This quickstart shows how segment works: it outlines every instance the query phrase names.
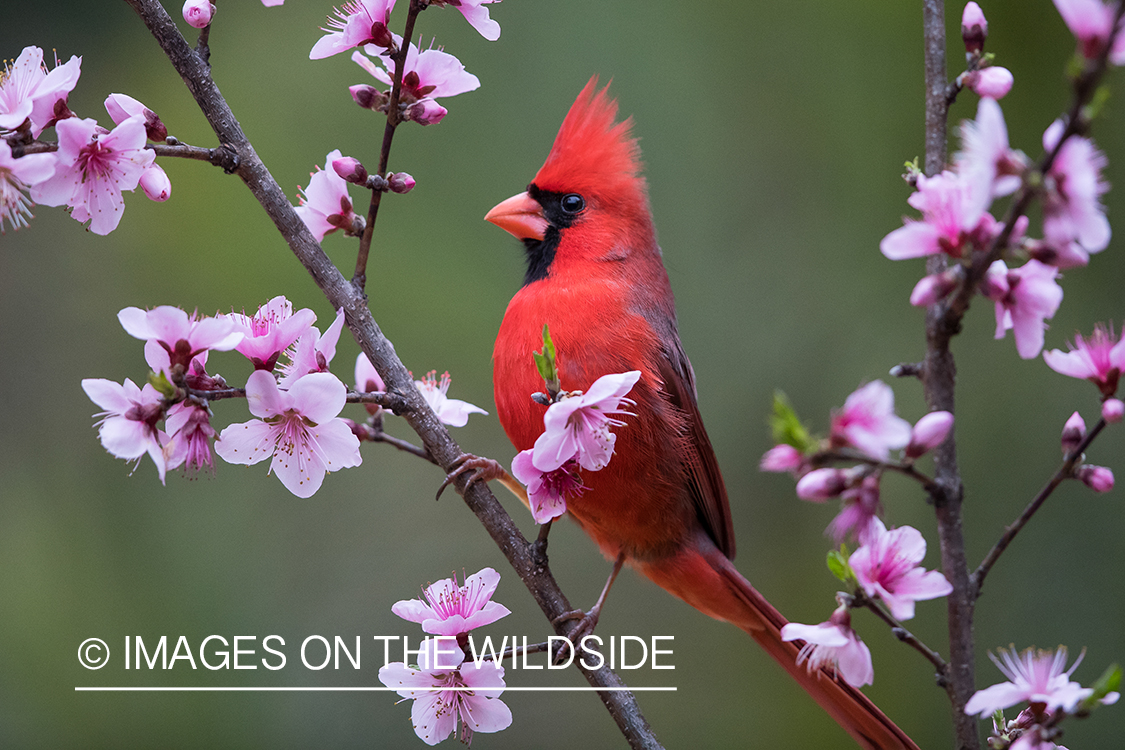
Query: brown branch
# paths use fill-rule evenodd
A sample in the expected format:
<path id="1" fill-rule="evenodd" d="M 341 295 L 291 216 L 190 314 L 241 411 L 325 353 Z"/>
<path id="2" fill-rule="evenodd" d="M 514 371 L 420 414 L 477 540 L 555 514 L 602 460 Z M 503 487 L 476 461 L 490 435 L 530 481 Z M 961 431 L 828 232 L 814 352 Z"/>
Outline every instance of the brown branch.
<path id="1" fill-rule="evenodd" d="M 221 143 L 230 144 L 240 158 L 237 171 L 335 310 L 343 307 L 348 325 L 359 345 L 385 380 L 388 392 L 403 398 L 409 410 L 403 415 L 440 467 L 448 472 L 463 453 L 417 390 L 411 376 L 372 317 L 362 291 L 345 279 L 320 248 L 256 153 L 205 67 L 157 0 L 127 0 L 156 39 L 191 92 Z M 531 546 L 484 482 L 466 488 L 467 476 L 455 481 L 459 491 L 529 590 L 549 621 L 573 610 L 548 568 L 534 559 Z M 626 690 L 598 691 L 598 695 L 633 748 L 660 748 L 632 693 Z M 626 688 L 620 677 L 606 667 L 594 671 L 580 670 L 593 687 Z M 568 635 L 575 625 L 562 622 L 554 628 L 559 635 Z"/>
<path id="2" fill-rule="evenodd" d="M 1065 459 L 1060 467 L 1046 484 L 1012 524 L 1007 527 L 1002 535 L 985 557 L 972 575 L 972 580 L 975 596 L 980 597 L 984 579 L 1013 539 L 1045 502 L 1062 481 L 1073 476 L 1074 470 L 1081 461 L 1085 451 L 1107 424 L 1103 417 L 1089 432 L 1082 441 Z"/>
<path id="3" fill-rule="evenodd" d="M 874 600 L 870 598 L 861 589 L 847 599 L 848 606 L 852 608 L 863 607 L 871 611 L 884 622 L 891 627 L 892 634 L 899 640 L 915 649 L 935 667 L 937 684 L 949 691 L 950 687 L 948 681 L 948 665 L 940 655 L 915 636 L 895 618 L 887 612 Z"/>
<path id="4" fill-rule="evenodd" d="M 893 471 L 915 480 L 928 490 L 933 486 L 934 480 L 916 469 L 912 462 L 881 461 L 859 452 L 845 449 L 818 452 L 809 457 L 810 462 L 813 466 L 818 466 L 827 461 L 839 461 L 860 463 L 880 471 Z"/>
<path id="5" fill-rule="evenodd" d="M 228 174 L 234 172 L 238 167 L 237 153 L 229 147 L 209 148 L 199 147 L 181 143 L 173 137 L 169 137 L 165 143 L 149 143 L 144 147 L 155 152 L 158 157 L 182 158 L 195 160 L 206 161 L 215 166 L 222 167 Z M 36 141 L 28 144 L 12 143 L 13 156 L 17 158 L 31 154 L 54 152 L 58 150 L 58 143 L 52 142 Z"/>

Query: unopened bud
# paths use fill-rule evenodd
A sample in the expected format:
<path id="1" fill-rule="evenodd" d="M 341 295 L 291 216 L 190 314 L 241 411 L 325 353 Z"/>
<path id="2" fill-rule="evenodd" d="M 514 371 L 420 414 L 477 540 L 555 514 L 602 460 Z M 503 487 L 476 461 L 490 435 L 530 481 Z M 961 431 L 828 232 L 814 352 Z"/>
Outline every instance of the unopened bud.
<path id="1" fill-rule="evenodd" d="M 371 27 L 371 31 L 370 42 L 380 47 L 389 48 L 395 46 L 394 38 L 384 22 L 374 22 Z"/>
<path id="2" fill-rule="evenodd" d="M 760 470 L 770 472 L 786 472 L 795 470 L 800 466 L 803 460 L 803 454 L 793 446 L 783 443 L 774 446 L 762 456 L 760 463 Z"/>
<path id="3" fill-rule="evenodd" d="M 1064 425 L 1061 437 L 1061 446 L 1064 456 L 1076 450 L 1086 436 L 1086 426 L 1084 421 L 1079 412 L 1075 411 Z"/>
<path id="4" fill-rule="evenodd" d="M 363 84 L 348 87 L 354 101 L 360 106 L 364 108 L 376 111 L 384 111 L 390 98 L 383 92 L 370 85 Z"/>
<path id="5" fill-rule="evenodd" d="M 915 286 L 910 297 L 910 303 L 915 306 L 927 306 L 943 299 L 951 293 L 959 284 L 964 274 L 963 266 L 956 265 L 941 273 L 933 274 L 923 277 Z"/>
<path id="6" fill-rule="evenodd" d="M 143 171 L 140 180 L 140 185 L 147 197 L 153 201 L 162 202 L 168 200 L 171 190 L 170 180 L 164 170 L 154 163 Z"/>
<path id="7" fill-rule="evenodd" d="M 366 168 L 356 159 L 352 157 L 343 157 L 332 161 L 331 166 L 338 176 L 350 183 L 363 185 L 366 182 L 368 175 Z"/>
<path id="8" fill-rule="evenodd" d="M 1102 417 L 1108 423 L 1120 423 L 1125 415 L 1125 404 L 1120 399 L 1110 398 L 1103 403 L 1102 410 Z"/>
<path id="9" fill-rule="evenodd" d="M 190 25 L 195 28 L 204 28 L 210 24 L 216 7 L 208 0 L 187 0 L 184 5 L 182 11 L 184 20 Z"/>
<path id="10" fill-rule="evenodd" d="M 987 21 L 979 5 L 975 2 L 968 2 L 965 7 L 963 13 L 961 29 L 962 38 L 967 52 L 971 54 L 981 52 L 988 33 L 988 26 Z"/>
<path id="11" fill-rule="evenodd" d="M 400 194 L 405 194 L 411 191 L 414 187 L 416 183 L 413 177 L 407 173 L 401 172 L 397 173 L 392 173 L 388 178 L 388 184 L 390 191 Z"/>
<path id="12" fill-rule="evenodd" d="M 992 66 L 964 74 L 961 78 L 962 85 L 970 89 L 982 97 L 996 99 L 1003 98 L 1010 90 L 1014 82 L 1014 77 L 1008 69 L 996 66 Z"/>
<path id="13" fill-rule="evenodd" d="M 1067 240 L 1057 241 L 1028 239 L 1022 244 L 1027 251 L 1029 257 L 1047 265 L 1062 269 L 1086 266 L 1089 261 L 1089 254 L 1074 242 Z"/>
<path id="14" fill-rule="evenodd" d="M 422 125 L 426 125 L 435 124 L 441 121 L 447 113 L 447 109 L 438 104 L 437 102 L 431 99 L 424 99 L 410 106 L 406 109 L 404 117 L 408 120 L 412 120 Z"/>
<path id="15" fill-rule="evenodd" d="M 801 478 L 796 484 L 796 494 L 802 499 L 814 501 L 821 501 L 840 495 L 848 486 L 848 475 L 846 471 L 835 468 L 822 468 L 813 470 Z"/>
<path id="16" fill-rule="evenodd" d="M 941 444 L 946 438 L 952 428 L 954 421 L 954 415 L 947 411 L 935 411 L 925 415 L 914 425 L 910 441 L 905 450 L 905 455 L 910 458 L 917 458 Z"/>
<path id="17" fill-rule="evenodd" d="M 1113 473 L 1109 468 L 1091 465 L 1083 465 L 1078 469 L 1076 474 L 1077 478 L 1097 493 L 1103 493 L 1111 491 L 1114 486 L 1114 477 Z"/>

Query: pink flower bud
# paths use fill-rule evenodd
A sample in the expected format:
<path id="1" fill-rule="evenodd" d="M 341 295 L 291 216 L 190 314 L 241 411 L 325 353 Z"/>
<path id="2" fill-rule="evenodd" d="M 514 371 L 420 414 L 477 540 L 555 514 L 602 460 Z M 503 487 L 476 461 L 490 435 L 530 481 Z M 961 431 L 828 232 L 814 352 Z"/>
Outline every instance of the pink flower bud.
<path id="1" fill-rule="evenodd" d="M 363 184 L 367 181 L 368 173 L 365 167 L 356 159 L 352 157 L 342 157 L 331 162 L 331 165 L 336 174 L 348 182 L 355 184 Z"/>
<path id="2" fill-rule="evenodd" d="M 1112 471 L 1105 467 L 1090 465 L 1082 465 L 1077 472 L 1077 478 L 1089 487 L 1096 492 L 1103 493 L 1111 491 L 1114 486 L 1114 476 Z"/>
<path id="3" fill-rule="evenodd" d="M 1084 421 L 1079 412 L 1075 411 L 1064 425 L 1061 437 L 1061 445 L 1064 456 L 1069 454 L 1073 451 L 1080 445 L 1086 434 L 1086 426 Z"/>
<path id="4" fill-rule="evenodd" d="M 910 296 L 910 303 L 914 306 L 927 306 L 935 303 L 945 298 L 957 287 L 964 273 L 962 266 L 958 265 L 944 272 L 923 277 L 916 285 Z"/>
<path id="5" fill-rule="evenodd" d="M 145 169 L 140 178 L 139 183 L 147 197 L 154 201 L 161 202 L 165 201 L 170 197 L 171 187 L 170 180 L 164 170 L 154 163 Z"/>
<path id="6" fill-rule="evenodd" d="M 167 137 L 167 128 L 156 114 L 137 100 L 124 94 L 110 94 L 104 102 L 107 111 L 115 124 L 120 124 L 128 118 L 139 115 L 144 117 L 147 138 L 152 141 L 164 141 Z"/>
<path id="7" fill-rule="evenodd" d="M 422 125 L 436 124 L 442 120 L 449 111 L 431 99 L 424 99 L 407 108 L 405 115 L 405 119 L 412 120 Z"/>
<path id="8" fill-rule="evenodd" d="M 182 11 L 184 19 L 190 25 L 195 28 L 204 28 L 210 24 L 216 7 L 208 0 L 187 0 L 184 5 Z"/>
<path id="9" fill-rule="evenodd" d="M 388 180 L 389 189 L 394 193 L 405 194 L 411 191 L 414 187 L 416 182 L 412 176 L 407 173 L 401 172 L 391 174 Z"/>
<path id="10" fill-rule="evenodd" d="M 1009 70 L 1003 67 L 993 66 L 969 73 L 963 78 L 963 85 L 972 90 L 980 96 L 995 99 L 1003 98 L 1010 90 L 1014 81 L 1013 76 Z"/>
<path id="11" fill-rule="evenodd" d="M 910 441 L 905 450 L 906 457 L 917 458 L 941 444 L 946 438 L 954 424 L 954 417 L 949 411 L 935 411 L 925 415 L 914 425 Z"/>
<path id="12" fill-rule="evenodd" d="M 813 470 L 801 478 L 796 485 L 796 494 L 802 499 L 814 501 L 820 501 L 840 495 L 847 487 L 848 475 L 846 471 L 835 468 L 823 468 Z"/>
<path id="13" fill-rule="evenodd" d="M 965 5 L 962 19 L 961 32 L 967 53 L 978 53 L 982 50 L 988 31 L 987 21 L 979 5 L 975 2 L 970 2 Z"/>
<path id="14" fill-rule="evenodd" d="M 1120 399 L 1112 398 L 1105 401 L 1102 408 L 1102 416 L 1105 421 L 1110 424 L 1120 422 L 1125 414 L 1125 404 Z"/>
<path id="15" fill-rule="evenodd" d="M 793 446 L 786 444 L 778 444 L 764 454 L 760 462 L 760 470 L 770 472 L 785 472 L 792 471 L 800 467 L 804 456 Z"/>
<path id="16" fill-rule="evenodd" d="M 388 95 L 372 86 L 363 84 L 348 87 L 354 101 L 361 107 L 375 111 L 384 111 L 389 100 Z"/>

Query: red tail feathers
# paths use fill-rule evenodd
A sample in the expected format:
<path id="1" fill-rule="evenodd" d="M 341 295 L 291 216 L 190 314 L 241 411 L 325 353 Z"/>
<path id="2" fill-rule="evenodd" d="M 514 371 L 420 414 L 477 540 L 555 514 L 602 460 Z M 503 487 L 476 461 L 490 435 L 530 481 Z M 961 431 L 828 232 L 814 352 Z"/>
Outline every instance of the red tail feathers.
<path id="1" fill-rule="evenodd" d="M 917 745 L 861 692 L 822 668 L 810 674 L 805 665 L 797 665 L 798 645 L 781 640 L 781 628 L 788 622 L 734 567 L 705 534 L 700 533 L 694 546 L 686 547 L 676 556 L 652 563 L 637 563 L 638 569 L 660 586 L 713 618 L 731 622 L 750 634 L 822 708 L 864 748 L 871 750 L 918 750 Z"/>

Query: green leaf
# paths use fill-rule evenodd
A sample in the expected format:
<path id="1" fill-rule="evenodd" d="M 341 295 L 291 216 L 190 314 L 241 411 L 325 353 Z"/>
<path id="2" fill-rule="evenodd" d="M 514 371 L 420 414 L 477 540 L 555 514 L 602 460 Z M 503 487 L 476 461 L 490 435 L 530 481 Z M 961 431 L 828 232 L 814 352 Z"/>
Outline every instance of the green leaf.
<path id="1" fill-rule="evenodd" d="M 150 372 L 147 379 L 150 384 L 163 396 L 167 399 L 171 399 L 175 397 L 177 390 L 175 385 L 169 381 L 162 370 L 160 373 Z"/>
<path id="2" fill-rule="evenodd" d="M 793 409 L 784 393 L 779 390 L 774 390 L 773 411 L 770 420 L 772 436 L 775 443 L 790 445 L 804 453 L 815 451 L 815 444 Z"/>
<path id="3" fill-rule="evenodd" d="M 555 395 L 560 389 L 556 363 L 556 349 L 550 336 L 548 327 L 545 323 L 543 330 L 543 352 L 533 352 L 533 357 L 539 373 L 544 381 L 550 394 Z"/>
<path id="4" fill-rule="evenodd" d="M 1101 701 L 1108 694 L 1112 692 L 1118 692 L 1121 685 L 1123 673 L 1120 666 L 1115 663 L 1109 666 L 1098 680 L 1093 686 L 1094 693 L 1086 699 L 1086 703 L 1093 703 Z"/>
<path id="5" fill-rule="evenodd" d="M 836 578 L 843 582 L 847 582 L 852 576 L 851 570 L 847 561 L 846 548 L 839 550 L 830 550 L 827 555 L 826 563 L 829 570 Z"/>

